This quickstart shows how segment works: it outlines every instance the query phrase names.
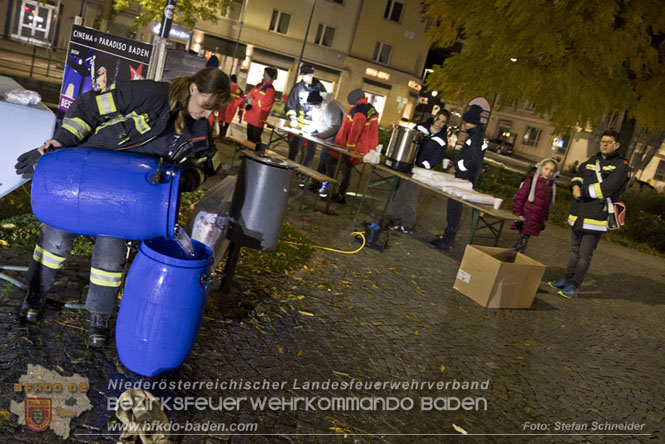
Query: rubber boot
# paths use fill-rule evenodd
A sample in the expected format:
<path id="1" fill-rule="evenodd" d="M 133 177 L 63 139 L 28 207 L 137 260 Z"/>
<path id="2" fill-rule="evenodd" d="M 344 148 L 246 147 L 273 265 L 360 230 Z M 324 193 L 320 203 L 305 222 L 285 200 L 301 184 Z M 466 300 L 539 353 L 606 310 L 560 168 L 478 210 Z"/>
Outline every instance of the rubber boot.
<path id="1" fill-rule="evenodd" d="M 104 314 L 90 313 L 90 320 L 87 343 L 92 348 L 101 348 L 107 345 L 109 336 L 108 321 L 110 316 Z"/>
<path id="2" fill-rule="evenodd" d="M 28 290 L 28 291 L 22 302 L 21 307 L 19 313 L 19 319 L 32 324 L 37 323 L 40 317 L 41 313 L 42 303 L 42 299 L 41 295 L 35 292 Z"/>

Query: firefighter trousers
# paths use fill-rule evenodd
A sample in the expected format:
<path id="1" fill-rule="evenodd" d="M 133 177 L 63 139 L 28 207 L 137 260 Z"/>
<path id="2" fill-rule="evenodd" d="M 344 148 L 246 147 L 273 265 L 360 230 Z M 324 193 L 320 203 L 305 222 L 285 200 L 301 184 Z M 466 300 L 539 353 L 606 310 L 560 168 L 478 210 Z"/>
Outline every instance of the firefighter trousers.
<path id="1" fill-rule="evenodd" d="M 127 248 L 124 239 L 97 236 L 95 242 L 91 263 L 89 288 L 86 301 L 86 308 L 89 312 L 105 315 L 111 315 L 115 309 L 117 297 L 122 281 L 122 273 L 125 265 Z M 41 230 L 26 277 L 29 291 L 42 296 L 53 286 L 58 270 L 62 268 L 66 259 L 69 255 L 76 235 L 43 224 Z"/>

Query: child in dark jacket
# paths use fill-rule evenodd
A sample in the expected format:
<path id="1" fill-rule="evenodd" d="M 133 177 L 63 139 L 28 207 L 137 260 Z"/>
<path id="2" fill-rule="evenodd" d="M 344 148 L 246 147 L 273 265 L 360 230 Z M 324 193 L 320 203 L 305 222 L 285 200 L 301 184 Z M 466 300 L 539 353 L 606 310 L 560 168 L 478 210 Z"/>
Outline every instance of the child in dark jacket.
<path id="1" fill-rule="evenodd" d="M 553 158 L 547 158 L 535 165 L 537 169 L 530 174 L 521 185 L 513 200 L 513 211 L 515 215 L 523 216 L 525 220 L 514 223 L 510 228 L 520 230 L 513 249 L 524 254 L 530 235 L 538 236 L 545 227 L 545 223 L 548 219 L 549 212 L 554 203 L 556 192 L 555 177 L 558 170 L 558 164 Z"/>

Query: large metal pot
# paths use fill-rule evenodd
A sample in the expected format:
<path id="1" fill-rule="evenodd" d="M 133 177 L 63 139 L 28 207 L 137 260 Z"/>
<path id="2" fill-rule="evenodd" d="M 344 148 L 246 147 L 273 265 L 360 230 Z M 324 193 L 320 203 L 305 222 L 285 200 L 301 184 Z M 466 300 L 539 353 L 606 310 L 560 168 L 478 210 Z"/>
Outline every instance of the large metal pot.
<path id="1" fill-rule="evenodd" d="M 248 247 L 263 250 L 272 249 L 276 246 L 288 197 L 288 189 L 294 169 L 290 164 L 280 159 L 268 156 L 260 156 L 252 154 L 246 154 L 239 172 L 229 213 L 230 219 L 229 226 L 226 234 L 228 239 L 234 242 L 238 242 Z"/>
<path id="2" fill-rule="evenodd" d="M 390 168 L 402 172 L 410 172 L 414 164 L 419 147 L 421 138 L 423 133 L 414 129 L 396 125 L 393 125 L 393 130 L 389 144 L 386 153 L 386 159 L 385 164 Z"/>

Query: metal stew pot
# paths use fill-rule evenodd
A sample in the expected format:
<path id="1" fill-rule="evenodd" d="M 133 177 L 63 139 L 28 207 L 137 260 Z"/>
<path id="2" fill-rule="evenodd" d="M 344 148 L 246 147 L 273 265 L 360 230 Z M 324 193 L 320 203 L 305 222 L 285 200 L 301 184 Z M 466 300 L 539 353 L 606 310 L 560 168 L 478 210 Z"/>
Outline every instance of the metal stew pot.
<path id="1" fill-rule="evenodd" d="M 393 125 L 393 130 L 389 144 L 386 153 L 385 165 L 392 169 L 402 172 L 410 172 L 416 159 L 421 139 L 423 133 L 417 130 L 397 125 Z"/>

